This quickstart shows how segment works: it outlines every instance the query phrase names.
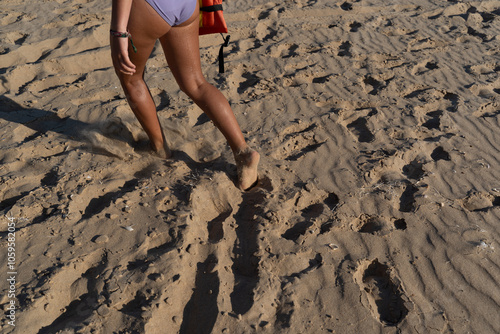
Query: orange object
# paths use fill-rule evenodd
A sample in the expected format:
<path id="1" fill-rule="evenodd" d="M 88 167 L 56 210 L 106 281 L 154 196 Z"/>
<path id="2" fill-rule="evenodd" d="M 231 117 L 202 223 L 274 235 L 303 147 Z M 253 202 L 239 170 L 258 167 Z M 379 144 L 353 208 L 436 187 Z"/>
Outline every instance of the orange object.
<path id="1" fill-rule="evenodd" d="M 200 35 L 216 33 L 227 33 L 228 31 L 226 23 L 223 16 L 222 1 L 224 0 L 199 0 L 200 5 L 199 34 Z"/>

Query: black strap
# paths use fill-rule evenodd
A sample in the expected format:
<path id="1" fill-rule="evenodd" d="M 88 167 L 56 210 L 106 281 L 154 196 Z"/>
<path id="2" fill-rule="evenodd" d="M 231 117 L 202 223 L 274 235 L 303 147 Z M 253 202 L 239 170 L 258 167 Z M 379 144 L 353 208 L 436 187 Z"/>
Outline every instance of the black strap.
<path id="1" fill-rule="evenodd" d="M 221 46 L 219 50 L 219 58 L 218 56 L 219 64 L 219 73 L 224 73 L 224 63 L 223 48 L 228 46 L 230 38 L 230 34 L 225 37 L 224 37 L 221 32 L 222 39 L 223 37 L 224 42 Z"/>
<path id="2" fill-rule="evenodd" d="M 222 4 L 218 4 L 218 5 L 205 6 L 200 8 L 200 11 L 209 12 L 222 11 L 223 9 Z"/>

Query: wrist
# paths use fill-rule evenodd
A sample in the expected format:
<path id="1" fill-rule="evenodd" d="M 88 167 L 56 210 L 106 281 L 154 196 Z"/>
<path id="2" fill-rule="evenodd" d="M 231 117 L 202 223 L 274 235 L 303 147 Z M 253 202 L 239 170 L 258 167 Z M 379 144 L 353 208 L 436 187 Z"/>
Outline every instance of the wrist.
<path id="1" fill-rule="evenodd" d="M 128 31 L 128 29 L 127 25 L 117 24 L 111 24 L 110 26 L 110 30 L 114 31 L 123 32 Z"/>
<path id="2" fill-rule="evenodd" d="M 111 29 L 110 31 L 110 35 L 115 37 L 126 38 L 130 38 L 131 36 L 131 34 L 126 31 L 116 31 Z"/>

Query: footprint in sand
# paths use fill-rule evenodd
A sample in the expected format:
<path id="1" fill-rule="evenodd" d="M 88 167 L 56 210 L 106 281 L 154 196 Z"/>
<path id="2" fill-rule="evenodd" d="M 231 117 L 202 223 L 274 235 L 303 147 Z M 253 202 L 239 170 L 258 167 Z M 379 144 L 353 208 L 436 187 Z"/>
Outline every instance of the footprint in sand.
<path id="1" fill-rule="evenodd" d="M 479 97 L 486 99 L 492 100 L 496 100 L 497 99 L 499 94 L 500 94 L 500 81 L 497 81 L 493 83 L 483 84 L 478 84 L 476 83 L 472 85 L 469 89 L 472 93 Z"/>
<path id="2" fill-rule="evenodd" d="M 409 183 L 406 187 L 400 198 L 400 200 L 399 211 L 404 212 L 411 212 L 415 210 L 415 201 L 416 203 L 415 196 L 416 194 L 419 190 L 419 188 L 414 185 L 415 184 Z"/>
<path id="3" fill-rule="evenodd" d="M 375 137 L 373 133 L 369 130 L 367 123 L 368 123 L 366 118 L 365 117 L 361 117 L 348 124 L 347 127 L 350 131 L 358 137 L 358 141 L 368 143 L 374 141 Z"/>
<path id="4" fill-rule="evenodd" d="M 282 233 L 282 237 L 288 240 L 295 241 L 297 241 L 300 236 L 305 234 L 307 231 L 313 224 L 311 221 L 302 221 L 297 223 L 283 234 Z"/>
<path id="5" fill-rule="evenodd" d="M 467 210 L 473 212 L 482 212 L 487 211 L 492 208 L 500 205 L 500 196 L 494 196 L 488 193 L 480 192 L 471 192 L 468 196 L 460 201 L 463 207 Z"/>
<path id="6" fill-rule="evenodd" d="M 348 41 L 344 41 L 346 42 L 342 42 L 342 43 L 339 47 L 338 56 L 343 57 L 347 56 L 348 57 L 352 56 L 352 54 L 350 51 L 352 44 Z"/>
<path id="7" fill-rule="evenodd" d="M 382 90 L 386 88 L 388 84 L 392 79 L 393 78 L 390 78 L 386 80 L 378 80 L 373 77 L 369 75 L 364 77 L 361 84 L 366 92 L 371 95 L 378 95 Z"/>
<path id="8" fill-rule="evenodd" d="M 500 115 L 500 104 L 499 104 L 495 102 L 489 102 L 480 106 L 473 114 L 477 117 L 496 117 L 499 113 Z"/>
<path id="9" fill-rule="evenodd" d="M 300 243 L 304 239 L 298 240 L 309 231 L 313 234 L 313 226 L 322 225 L 319 231 L 319 235 L 327 232 L 333 227 L 332 218 L 332 214 L 337 208 L 340 202 L 339 197 L 334 193 L 328 193 L 315 187 L 309 183 L 297 198 L 296 196 L 295 202 L 290 214 L 287 219 L 293 225 L 280 236 L 288 240 Z"/>
<path id="10" fill-rule="evenodd" d="M 425 159 L 424 159 L 417 157 L 408 164 L 404 166 L 403 166 L 402 170 L 403 174 L 409 178 L 417 181 L 421 179 L 425 174 L 423 167 L 425 163 Z"/>
<path id="11" fill-rule="evenodd" d="M 352 4 L 348 2 L 345 2 L 340 5 L 340 8 L 346 11 L 351 11 L 353 8 Z"/>
<path id="12" fill-rule="evenodd" d="M 430 59 L 427 59 L 420 62 L 413 67 L 412 72 L 413 75 L 422 75 L 432 71 L 438 69 L 439 67 L 438 63 Z"/>
<path id="13" fill-rule="evenodd" d="M 364 296 L 361 301 L 370 311 L 373 316 L 384 325 L 390 326 L 394 326 L 398 324 L 405 318 L 408 313 L 408 309 L 406 306 L 405 297 L 399 285 L 390 277 L 390 270 L 388 266 L 379 262 L 378 259 L 372 261 L 366 260 L 358 266 L 357 271 L 354 276 L 354 279 L 359 286 Z"/>
<path id="14" fill-rule="evenodd" d="M 289 127 L 290 128 L 285 129 L 283 137 L 278 138 L 282 141 L 275 153 L 273 153 L 274 158 L 281 160 L 296 161 L 308 153 L 315 151 L 324 144 L 327 140 L 320 140 L 315 133 L 317 126 L 316 124 L 306 125 L 308 124 L 297 124 Z"/>
<path id="15" fill-rule="evenodd" d="M 375 137 L 373 133 L 369 128 L 368 119 L 372 116 L 378 114 L 377 109 L 373 108 L 360 108 L 356 109 L 344 109 L 339 112 L 340 117 L 339 118 L 340 123 L 344 126 L 356 137 L 358 141 L 364 143 L 368 143 L 374 141 Z"/>
<path id="16" fill-rule="evenodd" d="M 431 158 L 436 162 L 440 160 L 450 161 L 451 159 L 450 154 L 442 147 L 440 146 L 433 150 L 433 151 L 431 154 Z"/>
<path id="17" fill-rule="evenodd" d="M 390 224 L 388 219 L 379 216 L 375 216 L 363 214 L 357 218 L 351 225 L 354 230 L 361 233 L 365 233 L 374 235 L 378 235 L 382 236 L 391 233 L 394 229 L 401 230 L 405 230 L 407 227 L 406 219 L 400 218 L 401 219 L 393 218 L 389 220 L 393 223 Z"/>
<path id="18" fill-rule="evenodd" d="M 390 232 L 390 228 L 386 220 L 381 217 L 362 214 L 362 215 L 357 218 L 352 224 L 353 229 L 360 233 L 364 233 L 381 235 L 385 235 Z"/>
<path id="19" fill-rule="evenodd" d="M 440 129 L 441 121 L 441 116 L 443 115 L 443 111 L 441 110 L 437 110 L 435 111 L 429 112 L 425 115 L 429 118 L 421 125 L 429 129 L 435 129 L 439 130 Z"/>
<path id="20" fill-rule="evenodd" d="M 486 75 L 493 75 L 497 74 L 500 70 L 500 66 L 496 63 L 491 62 L 489 63 L 484 63 L 476 65 L 471 65 L 465 66 L 465 69 L 467 73 L 472 74 L 477 76 Z"/>
<path id="21" fill-rule="evenodd" d="M 358 32 L 359 28 L 362 27 L 362 24 L 356 21 L 355 21 L 350 24 L 349 23 L 350 32 Z"/>
<path id="22" fill-rule="evenodd" d="M 280 294 L 277 299 L 275 328 L 290 328 L 292 325 L 292 318 L 297 306 L 297 305 L 294 301 L 294 295 L 293 293 L 294 285 L 298 282 L 305 276 L 313 272 L 323 266 L 324 262 L 323 257 L 318 252 L 313 259 L 309 260 L 309 264 L 306 268 L 283 277 L 282 288 Z"/>

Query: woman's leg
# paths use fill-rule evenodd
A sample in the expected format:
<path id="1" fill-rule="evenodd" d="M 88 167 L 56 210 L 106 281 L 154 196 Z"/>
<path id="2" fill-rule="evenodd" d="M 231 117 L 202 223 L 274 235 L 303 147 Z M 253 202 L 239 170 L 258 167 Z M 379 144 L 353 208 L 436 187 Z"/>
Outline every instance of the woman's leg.
<path id="1" fill-rule="evenodd" d="M 133 75 L 129 75 L 116 71 L 130 106 L 135 115 L 149 137 L 152 149 L 165 158 L 170 156 L 171 154 L 165 142 L 165 138 L 157 115 L 156 107 L 144 79 L 144 72 L 147 61 L 158 38 L 168 32 L 171 27 L 143 0 L 134 0 L 132 6 L 128 28 L 138 52 L 136 53 L 129 47 L 129 55 L 131 60 L 136 66 L 136 71 Z"/>
<path id="2" fill-rule="evenodd" d="M 260 157 L 258 153 L 248 147 L 232 110 L 227 100 L 220 91 L 206 81 L 202 73 L 199 50 L 199 38 L 198 7 L 190 19 L 180 26 L 172 27 L 169 32 L 160 38 L 168 64 L 179 86 L 209 117 L 226 138 L 234 154 L 238 171 L 239 186 L 243 189 L 249 189 L 257 180 L 257 167 Z"/>

